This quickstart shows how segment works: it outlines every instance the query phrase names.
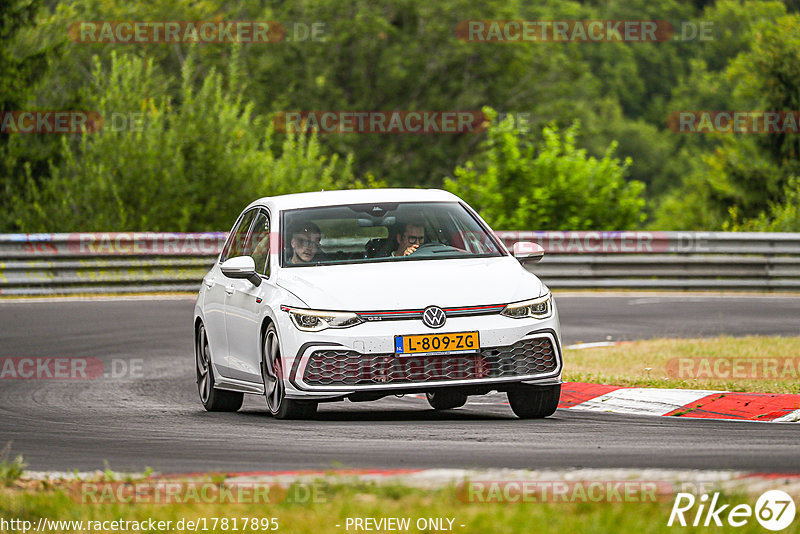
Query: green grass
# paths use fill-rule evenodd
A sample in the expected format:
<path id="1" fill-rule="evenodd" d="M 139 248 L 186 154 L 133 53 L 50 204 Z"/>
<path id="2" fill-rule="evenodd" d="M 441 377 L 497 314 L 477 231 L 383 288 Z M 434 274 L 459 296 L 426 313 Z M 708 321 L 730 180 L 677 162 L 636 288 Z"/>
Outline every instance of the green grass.
<path id="1" fill-rule="evenodd" d="M 321 482 L 317 502 L 288 502 L 261 504 L 176 504 L 162 505 L 140 504 L 77 504 L 62 487 L 0 488 L 0 517 L 29 520 L 36 524 L 40 517 L 62 520 L 87 520 L 98 521 L 118 519 L 140 521 L 150 519 L 170 521 L 206 519 L 210 532 L 226 532 L 223 528 L 210 529 L 212 518 L 278 518 L 279 532 L 302 533 L 345 533 L 347 517 L 411 517 L 409 532 L 419 532 L 414 523 L 420 518 L 453 518 L 453 533 L 494 534 L 536 532 L 649 533 L 674 532 L 675 527 L 666 526 L 672 504 L 672 497 L 659 502 L 601 503 L 502 503 L 466 503 L 457 487 L 425 490 L 396 485 L 378 485 L 360 482 L 332 485 Z M 722 500 L 733 504 L 744 503 L 753 504 L 755 499 L 747 496 L 723 495 Z M 752 519 L 745 527 L 731 530 L 739 533 L 764 532 Z M 683 532 L 695 532 L 704 529 L 678 528 Z"/>
<path id="2" fill-rule="evenodd" d="M 800 393 L 800 378 L 794 374 L 778 372 L 776 376 L 742 378 L 734 376 L 722 377 L 717 373 L 701 371 L 699 365 L 692 368 L 692 373 L 677 373 L 676 361 L 696 361 L 699 357 L 713 363 L 718 358 L 745 360 L 749 363 L 741 369 L 747 370 L 768 360 L 795 358 L 792 369 L 800 371 L 800 337 L 763 337 L 753 336 L 737 338 L 727 336 L 704 339 L 658 339 L 623 343 L 616 346 L 564 351 L 564 380 L 569 381 L 612 384 L 625 386 L 722 390 L 739 392 Z"/>
<path id="3" fill-rule="evenodd" d="M 15 483 L 23 475 L 26 465 L 23 460 L 22 456 L 18 456 L 13 459 L 10 458 L 10 445 L 8 443 L 0 453 L 0 484 L 3 486 L 8 487 Z"/>

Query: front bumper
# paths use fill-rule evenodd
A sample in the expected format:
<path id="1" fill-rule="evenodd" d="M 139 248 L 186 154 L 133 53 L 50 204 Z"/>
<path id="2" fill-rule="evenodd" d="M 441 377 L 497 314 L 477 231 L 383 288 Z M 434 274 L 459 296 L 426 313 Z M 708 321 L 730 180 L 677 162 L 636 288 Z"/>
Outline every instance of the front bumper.
<path id="1" fill-rule="evenodd" d="M 557 310 L 546 320 L 508 318 L 499 314 L 449 318 L 446 325 L 438 331 L 430 329 L 417 320 L 382 321 L 366 323 L 348 329 L 330 329 L 315 333 L 299 332 L 285 316 L 282 345 L 287 370 L 286 393 L 288 398 L 321 400 L 342 398 L 361 393 L 365 395 L 396 394 L 430 390 L 442 387 L 501 389 L 518 383 L 548 385 L 560 383 L 563 363 Z M 442 356 L 398 356 L 394 354 L 394 336 L 440 332 L 479 331 L 481 352 L 476 353 Z"/>

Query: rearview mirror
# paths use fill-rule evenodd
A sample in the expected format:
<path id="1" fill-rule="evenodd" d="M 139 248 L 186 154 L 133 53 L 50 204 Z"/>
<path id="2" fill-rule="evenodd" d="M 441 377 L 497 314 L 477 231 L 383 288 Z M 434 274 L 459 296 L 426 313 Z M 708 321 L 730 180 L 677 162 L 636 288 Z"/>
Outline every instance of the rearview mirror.
<path id="1" fill-rule="evenodd" d="M 392 216 L 375 216 L 371 217 L 361 217 L 357 219 L 357 224 L 361 227 L 391 226 L 394 225 L 396 221 L 396 217 Z"/>
<path id="2" fill-rule="evenodd" d="M 222 263 L 221 270 L 226 277 L 236 279 L 247 279 L 255 286 L 261 285 L 261 278 L 256 272 L 255 260 L 249 256 L 238 256 L 229 259 Z"/>
<path id="3" fill-rule="evenodd" d="M 513 255 L 521 264 L 530 263 L 534 263 L 540 261 L 543 257 L 545 253 L 544 249 L 539 244 L 531 242 L 516 242 L 513 247 Z"/>

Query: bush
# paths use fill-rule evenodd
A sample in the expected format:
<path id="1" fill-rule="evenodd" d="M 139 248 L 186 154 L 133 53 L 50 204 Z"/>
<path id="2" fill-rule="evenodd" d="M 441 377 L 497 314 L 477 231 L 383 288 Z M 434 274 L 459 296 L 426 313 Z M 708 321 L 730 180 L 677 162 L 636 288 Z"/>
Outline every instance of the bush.
<path id="1" fill-rule="evenodd" d="M 760 213 L 758 217 L 750 219 L 745 219 L 740 222 L 741 217 L 737 208 L 733 207 L 729 210 L 730 220 L 725 224 L 724 230 L 741 231 L 792 232 L 800 232 L 800 177 L 790 176 L 783 192 L 784 203 L 771 203 L 768 209 Z"/>
<path id="2" fill-rule="evenodd" d="M 256 197 L 303 191 L 357 186 L 351 171 L 351 158 L 325 157 L 315 136 L 287 135 L 281 139 L 275 133 L 269 117 L 253 115 L 251 104 L 242 101 L 236 60 L 232 60 L 226 86 L 221 75 L 212 71 L 195 90 L 193 62 L 188 58 L 182 68 L 181 97 L 176 101 L 166 96 L 169 81 L 154 66 L 152 61 L 129 55 L 112 53 L 110 69 L 105 69 L 96 57 L 93 76 L 96 109 L 105 120 L 101 133 L 87 133 L 62 139 L 63 162 L 50 165 L 50 175 L 38 181 L 29 177 L 26 188 L 15 200 L 15 225 L 28 231 L 198 231 L 227 229 L 236 214 Z M 141 124 L 131 126 L 130 118 L 142 118 Z M 125 117 L 114 127 L 111 118 Z"/>
<path id="3" fill-rule="evenodd" d="M 635 228 L 643 222 L 643 183 L 636 181 L 625 182 L 625 174 L 631 163 L 628 158 L 623 162 L 614 157 L 615 143 L 608 147 L 602 159 L 587 157 L 586 151 L 576 148 L 575 141 L 580 126 L 576 123 L 562 134 L 554 125 L 543 129 L 543 142 L 536 144 L 516 131 L 513 116 L 509 116 L 499 124 L 495 124 L 496 112 L 488 108 L 483 111 L 491 118 L 488 136 L 479 155 L 455 170 L 455 178 L 446 178 L 445 188 L 467 200 L 495 229 L 512 230 L 613 230 Z"/>

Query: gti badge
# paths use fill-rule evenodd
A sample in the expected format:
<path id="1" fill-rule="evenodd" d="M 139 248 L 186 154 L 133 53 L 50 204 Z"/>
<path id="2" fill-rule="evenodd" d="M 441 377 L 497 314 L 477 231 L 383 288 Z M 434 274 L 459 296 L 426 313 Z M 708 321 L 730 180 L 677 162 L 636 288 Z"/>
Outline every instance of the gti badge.
<path id="1" fill-rule="evenodd" d="M 441 308 L 434 306 L 430 306 L 424 310 L 422 319 L 423 323 L 431 328 L 440 328 L 445 324 L 446 318 L 446 314 Z"/>

